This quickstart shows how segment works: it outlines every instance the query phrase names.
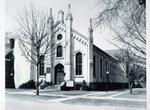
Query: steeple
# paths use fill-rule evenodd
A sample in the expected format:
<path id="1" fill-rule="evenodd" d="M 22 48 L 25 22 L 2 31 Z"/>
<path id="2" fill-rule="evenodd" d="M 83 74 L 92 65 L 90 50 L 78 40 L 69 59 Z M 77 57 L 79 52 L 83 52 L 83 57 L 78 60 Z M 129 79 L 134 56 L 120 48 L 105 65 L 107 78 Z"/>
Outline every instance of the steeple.
<path id="1" fill-rule="evenodd" d="M 47 23 L 53 23 L 54 22 L 52 14 L 52 8 L 50 8 L 50 13 L 49 17 L 47 21 Z"/>
<path id="2" fill-rule="evenodd" d="M 88 40 L 92 43 L 93 43 L 93 28 L 92 23 L 92 19 L 90 19 L 90 20 L 89 33 L 89 39 L 91 40 Z M 92 45 L 93 45 L 94 44 L 92 44 Z"/>
<path id="3" fill-rule="evenodd" d="M 51 74 L 51 80 L 53 85 L 54 83 L 54 58 L 55 54 L 54 56 L 55 49 L 54 51 L 55 40 L 53 27 L 54 23 L 54 21 L 52 13 L 52 8 L 50 8 L 49 18 L 48 18 L 47 22 L 49 26 L 50 36 L 49 34 L 50 44 L 51 49 L 50 54 L 50 60 L 51 64 L 50 62 L 51 68 L 51 72 L 50 70 Z"/>
<path id="4" fill-rule="evenodd" d="M 66 20 L 73 20 L 72 13 L 71 12 L 71 8 L 69 7 L 71 7 L 69 3 L 68 5 L 68 10 Z"/>
<path id="5" fill-rule="evenodd" d="M 70 4 L 69 3 L 68 8 L 69 8 L 67 13 L 66 20 L 66 29 L 65 40 L 66 44 L 65 51 L 65 72 L 66 74 L 65 79 L 68 80 L 72 80 L 74 76 L 74 71 L 73 73 L 74 68 L 73 57 L 74 50 L 74 46 L 72 34 L 72 24 L 73 20 L 70 8 Z"/>
<path id="6" fill-rule="evenodd" d="M 90 23 L 89 30 L 91 32 L 93 32 L 92 20 L 93 19 L 90 19 Z"/>
<path id="7" fill-rule="evenodd" d="M 88 47 L 88 53 L 89 51 L 88 56 L 89 71 L 89 77 L 88 82 L 92 82 L 93 80 L 93 30 L 92 23 L 92 19 L 90 19 L 89 33 Z"/>

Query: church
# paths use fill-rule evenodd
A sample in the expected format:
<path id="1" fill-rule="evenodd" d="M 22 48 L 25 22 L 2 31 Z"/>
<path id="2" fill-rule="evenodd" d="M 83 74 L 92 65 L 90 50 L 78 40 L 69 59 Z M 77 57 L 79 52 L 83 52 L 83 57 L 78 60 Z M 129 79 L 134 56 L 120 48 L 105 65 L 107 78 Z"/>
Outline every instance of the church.
<path id="1" fill-rule="evenodd" d="M 54 27 L 49 30 L 53 33 L 51 37 L 51 41 L 54 43 L 54 47 L 51 51 L 50 53 L 45 56 L 41 56 L 40 77 L 46 78 L 46 74 L 50 78 L 49 81 L 54 85 L 58 85 L 62 83 L 63 81 L 68 82 L 68 86 L 69 86 L 69 82 L 72 86 L 71 82 L 72 82 L 76 85 L 81 85 L 84 80 L 89 86 L 92 85 L 97 85 L 106 84 L 108 81 L 112 83 L 121 83 L 125 82 L 125 78 L 124 74 L 119 67 L 118 64 L 117 60 L 93 44 L 93 34 L 92 19 L 90 19 L 89 26 L 88 30 L 89 32 L 88 36 L 85 36 L 81 33 L 77 31 L 72 28 L 73 18 L 70 7 L 70 4 L 68 7 L 68 11 L 66 15 L 66 18 L 64 18 L 64 13 L 61 9 L 58 13 L 58 19 L 56 23 L 53 22 L 52 10 L 50 11 L 51 15 L 49 21 L 50 25 Z"/>
<path id="2" fill-rule="evenodd" d="M 73 17 L 70 6 L 69 4 L 68 9 L 68 10 L 65 16 L 67 17 L 64 17 L 64 13 L 61 9 L 58 13 L 58 18 L 57 22 L 54 23 L 52 11 L 52 8 L 50 11 L 50 18 L 47 22 L 49 23 L 52 28 L 50 28 L 51 36 L 50 35 L 51 41 L 52 43 L 53 41 L 53 47 L 50 52 L 46 55 L 44 56 L 41 52 L 40 65 L 40 72 L 39 79 L 50 83 L 53 85 L 60 85 L 64 82 L 66 82 L 66 86 L 70 87 L 81 86 L 83 82 L 86 82 L 87 86 L 95 86 L 95 88 L 105 88 L 105 86 L 108 82 L 113 85 L 117 85 L 119 88 L 122 84 L 127 82 L 126 77 L 120 67 L 116 59 L 102 50 L 93 43 L 93 32 L 92 19 L 89 20 L 89 27 L 87 27 L 88 33 L 89 31 L 88 36 L 86 36 L 72 28 L 73 22 Z M 27 80 L 32 80 L 36 81 L 36 72 L 34 72 L 36 68 L 33 64 L 30 64 L 30 68 L 28 65 L 28 69 L 30 69 L 30 74 Z"/>

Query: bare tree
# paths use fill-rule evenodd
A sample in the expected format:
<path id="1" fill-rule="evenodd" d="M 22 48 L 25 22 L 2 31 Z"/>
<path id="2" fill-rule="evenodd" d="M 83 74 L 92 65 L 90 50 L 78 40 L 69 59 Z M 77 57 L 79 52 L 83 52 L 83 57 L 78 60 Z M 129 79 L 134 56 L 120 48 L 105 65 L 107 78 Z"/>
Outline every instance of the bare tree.
<path id="1" fill-rule="evenodd" d="M 97 18 L 96 17 L 96 21 L 95 25 L 98 26 L 109 25 L 112 30 L 114 31 L 115 35 L 114 39 L 122 43 L 124 47 L 125 46 L 128 47 L 134 54 L 142 58 L 142 59 L 146 59 L 146 14 L 145 10 L 146 6 L 146 1 L 144 0 L 98 0 L 99 7 L 100 11 Z"/>
<path id="2" fill-rule="evenodd" d="M 128 79 L 128 85 L 131 95 L 132 93 L 132 86 L 133 88 L 135 81 L 138 85 L 143 86 L 143 81 L 145 84 L 146 72 L 145 63 L 146 62 L 141 60 L 143 59 L 140 59 L 132 53 L 129 53 L 131 52 L 127 49 L 121 49 L 123 50 L 119 50 L 121 51 L 115 54 L 115 58 L 117 59 L 120 64 L 121 67 L 126 74 L 126 75 Z"/>
<path id="3" fill-rule="evenodd" d="M 29 9 L 25 8 L 19 11 L 17 22 L 18 25 L 16 34 L 18 39 L 20 48 L 23 56 L 30 62 L 34 65 L 36 65 L 36 75 L 37 73 L 36 90 L 37 90 L 36 94 L 39 95 L 39 77 L 38 79 L 40 72 L 40 57 L 41 53 L 45 56 L 50 50 L 51 48 L 50 43 L 51 45 L 50 32 L 50 26 L 48 21 L 49 17 L 45 10 L 40 10 L 40 8 L 36 8 L 35 6 L 31 5 L 31 6 Z"/>

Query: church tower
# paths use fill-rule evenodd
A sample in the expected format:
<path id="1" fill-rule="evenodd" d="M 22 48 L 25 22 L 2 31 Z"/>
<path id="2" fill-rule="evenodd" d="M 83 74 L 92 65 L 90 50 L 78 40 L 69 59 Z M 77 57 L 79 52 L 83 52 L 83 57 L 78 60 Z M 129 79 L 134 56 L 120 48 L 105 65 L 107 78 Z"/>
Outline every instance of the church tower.
<path id="1" fill-rule="evenodd" d="M 33 63 L 35 63 L 34 60 L 37 60 L 36 56 L 36 52 L 35 47 L 33 42 L 32 42 L 31 47 L 31 57 L 32 55 L 30 66 L 30 80 L 32 80 L 36 82 L 37 80 L 37 68 L 35 64 Z M 33 40 L 32 41 L 35 39 L 36 38 L 32 38 Z"/>
<path id="2" fill-rule="evenodd" d="M 88 79 L 89 77 L 88 82 L 93 82 L 93 30 L 92 23 L 92 19 L 90 19 L 90 23 L 89 32 L 88 47 L 88 52 L 89 56 L 88 54 L 89 58 L 88 56 L 89 71 L 89 74 Z"/>
<path id="3" fill-rule="evenodd" d="M 72 23 L 73 19 L 70 7 L 70 3 L 68 6 L 68 10 L 66 18 L 66 30 L 65 43 L 66 41 L 65 48 L 65 79 L 68 80 L 72 80 L 73 76 L 73 45 L 72 30 Z"/>
<path id="4" fill-rule="evenodd" d="M 55 55 L 55 49 L 54 51 L 55 47 L 55 41 L 53 29 L 54 21 L 52 14 L 52 8 L 50 8 L 50 15 L 47 22 L 49 24 L 50 34 L 50 39 L 51 43 L 50 41 L 51 45 L 50 43 L 51 48 L 50 51 L 50 55 L 51 69 L 51 79 L 53 85 L 54 83 L 54 78 L 55 80 L 54 75 L 54 63 L 55 59 L 54 61 Z"/>

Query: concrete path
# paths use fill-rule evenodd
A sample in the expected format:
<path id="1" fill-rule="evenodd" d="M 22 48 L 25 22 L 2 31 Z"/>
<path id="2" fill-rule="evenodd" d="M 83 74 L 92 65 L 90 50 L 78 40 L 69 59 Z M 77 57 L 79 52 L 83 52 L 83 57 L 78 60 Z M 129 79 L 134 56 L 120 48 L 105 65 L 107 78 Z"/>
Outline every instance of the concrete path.
<path id="1" fill-rule="evenodd" d="M 83 99 L 86 100 L 100 100 L 100 102 L 104 100 L 106 102 L 111 103 L 108 101 L 112 100 L 115 101 L 119 101 L 119 102 L 123 101 L 130 102 L 128 101 L 132 102 L 136 103 L 136 102 L 141 104 L 142 103 L 146 103 L 146 99 L 136 98 L 132 98 L 120 97 L 120 95 L 123 95 L 129 93 L 129 90 L 119 90 L 109 91 L 108 93 L 104 91 L 88 91 L 90 92 L 85 91 L 55 91 L 47 90 L 44 90 L 40 91 L 40 97 L 44 97 L 49 96 L 56 97 L 58 98 L 47 99 L 49 98 L 43 99 L 41 98 L 36 100 L 38 100 L 38 102 L 43 102 L 49 104 L 53 104 L 57 106 L 58 105 L 71 106 L 69 105 L 74 106 L 77 107 L 78 106 L 82 108 L 82 101 L 81 101 L 80 105 L 68 104 L 67 104 L 63 102 L 67 102 L 77 100 Z M 13 92 L 10 90 L 6 90 L 6 95 L 8 94 L 17 95 L 17 94 L 21 96 L 22 95 L 31 95 L 34 99 L 33 95 L 34 97 L 36 93 L 36 90 L 17 90 L 13 90 Z M 98 107 L 94 105 L 92 105 L 92 107 L 95 109 L 88 109 L 86 106 L 91 107 L 91 105 L 86 104 L 88 105 L 85 106 L 83 103 L 83 107 L 87 108 L 85 109 L 88 110 L 99 110 L 99 106 L 101 109 L 102 110 L 116 110 L 116 107 L 110 105 L 106 106 L 107 105 L 102 105 L 102 102 Z M 147 108 L 138 108 L 138 107 L 135 109 L 135 107 L 129 107 L 123 106 L 125 107 L 117 106 L 117 110 L 121 109 L 121 110 L 144 110 Z M 142 91 L 146 91 L 142 89 L 135 89 L 132 91 L 138 91 L 136 90 Z M 61 106 L 60 108 L 55 107 L 58 108 L 55 110 L 61 110 Z M 79 109 L 75 108 L 74 110 L 78 110 Z M 71 93 L 70 94 L 70 95 L 67 94 Z M 8 99 L 7 101 L 9 102 Z M 31 100 L 26 100 L 29 101 Z M 81 94 L 79 93 L 81 92 Z M 44 110 L 46 110 L 45 108 Z"/>
<path id="2" fill-rule="evenodd" d="M 43 103 L 41 102 L 26 101 L 20 100 L 22 101 L 18 100 L 8 98 L 10 99 L 6 100 L 6 110 L 144 110 L 146 109 L 139 108 L 139 109 L 124 107 L 120 107 L 104 106 L 93 106 L 87 105 L 89 106 L 81 105 L 73 105 L 67 104 L 56 102 L 50 102 L 52 103 L 46 102 Z"/>

